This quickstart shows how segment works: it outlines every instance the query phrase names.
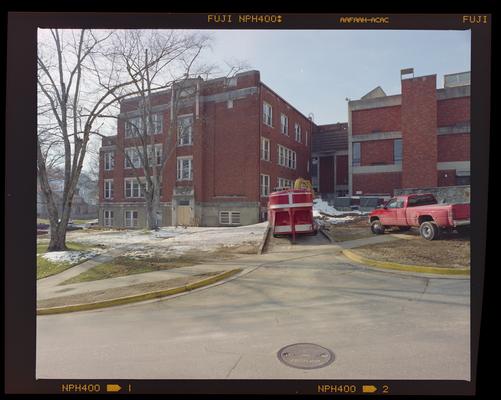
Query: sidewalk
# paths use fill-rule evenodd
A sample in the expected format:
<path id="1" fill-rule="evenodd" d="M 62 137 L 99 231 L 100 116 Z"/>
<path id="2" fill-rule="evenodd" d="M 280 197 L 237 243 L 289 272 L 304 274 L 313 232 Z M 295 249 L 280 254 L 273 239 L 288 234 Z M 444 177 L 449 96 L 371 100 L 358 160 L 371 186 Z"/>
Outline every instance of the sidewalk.
<path id="1" fill-rule="evenodd" d="M 179 293 L 227 279 L 233 275 L 242 275 L 248 273 L 261 266 L 267 266 L 316 254 L 341 254 L 341 250 L 369 244 L 379 243 L 399 239 L 401 235 L 386 235 L 368 238 L 322 245 L 300 244 L 279 246 L 272 252 L 259 255 L 249 255 L 234 259 L 171 269 L 163 271 L 157 271 L 80 283 L 60 285 L 65 281 L 102 263 L 107 262 L 125 252 L 126 248 L 117 248 L 58 274 L 37 281 L 37 309 L 40 313 L 49 314 L 55 312 L 63 312 L 97 308 L 135 301 L 139 301 Z"/>

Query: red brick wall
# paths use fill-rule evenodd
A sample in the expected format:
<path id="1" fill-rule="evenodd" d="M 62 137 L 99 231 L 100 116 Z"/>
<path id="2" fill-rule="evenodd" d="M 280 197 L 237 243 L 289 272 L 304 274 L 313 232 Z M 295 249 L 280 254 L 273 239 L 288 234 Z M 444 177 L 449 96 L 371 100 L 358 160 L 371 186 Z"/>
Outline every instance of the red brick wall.
<path id="1" fill-rule="evenodd" d="M 321 193 L 333 193 L 335 189 L 334 188 L 334 156 L 327 156 L 325 157 L 320 157 L 320 161 L 319 192 Z"/>
<path id="2" fill-rule="evenodd" d="M 460 98 L 453 98 L 449 99 L 441 100 L 437 102 L 437 124 L 439 127 L 444 126 L 448 126 L 453 125 L 459 122 L 466 122 L 470 120 L 470 97 L 464 97 Z"/>
<path id="3" fill-rule="evenodd" d="M 456 161 L 470 161 L 470 134 L 466 133 L 464 134 L 459 134 L 441 135 L 437 137 L 438 145 L 438 162 Z"/>
<path id="4" fill-rule="evenodd" d="M 374 132 L 401 131 L 401 106 L 391 106 L 389 107 L 384 107 L 372 109 L 352 111 L 352 135 L 362 134 L 366 134 Z"/>
<path id="5" fill-rule="evenodd" d="M 336 184 L 339 185 L 348 185 L 348 155 L 340 155 L 336 156 Z"/>
<path id="6" fill-rule="evenodd" d="M 401 188 L 401 172 L 391 173 L 387 173 L 356 174 L 353 174 L 353 195 L 356 195 L 357 191 L 362 191 L 362 195 L 377 194 L 382 194 L 393 195 L 393 190 L 397 188 Z"/>
<path id="7" fill-rule="evenodd" d="M 393 164 L 393 152 L 394 140 L 379 140 L 377 141 L 371 141 L 361 142 L 361 165 L 364 166 L 374 165 L 389 164 Z"/>
<path id="8" fill-rule="evenodd" d="M 402 184 L 404 188 L 427 187 L 437 186 L 437 111 L 436 88 L 436 75 L 402 80 L 402 102 L 401 111 L 403 147 L 403 163 Z"/>
<path id="9" fill-rule="evenodd" d="M 456 177 L 455 175 L 456 171 L 454 170 L 439 170 L 438 173 L 438 186 L 453 186 L 457 183 L 455 181 Z"/>
<path id="10" fill-rule="evenodd" d="M 261 101 L 259 107 L 259 119 L 261 136 L 270 140 L 270 161 L 260 161 L 260 173 L 270 175 L 270 190 L 277 186 L 279 177 L 294 181 L 296 179 L 300 177 L 310 180 L 310 175 L 307 169 L 308 162 L 310 161 L 313 124 L 309 119 L 289 104 L 264 84 L 260 86 Z M 278 165 L 278 145 L 284 146 L 296 152 L 296 160 L 297 166 L 296 170 L 283 167 Z M 272 106 L 272 128 L 262 122 L 262 116 L 263 100 Z M 281 134 L 280 117 L 281 113 L 285 114 L 288 118 L 288 135 Z M 301 127 L 302 138 L 300 143 L 295 141 L 294 126 L 297 122 Z M 267 206 L 267 198 L 261 198 L 261 207 Z M 308 139 L 306 143 L 306 132 L 308 132 Z"/>

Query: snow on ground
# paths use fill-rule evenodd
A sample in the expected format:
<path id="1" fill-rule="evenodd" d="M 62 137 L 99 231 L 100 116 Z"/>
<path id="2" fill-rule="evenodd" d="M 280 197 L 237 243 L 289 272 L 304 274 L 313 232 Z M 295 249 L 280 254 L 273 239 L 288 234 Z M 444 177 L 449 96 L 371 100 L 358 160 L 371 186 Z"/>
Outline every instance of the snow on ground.
<path id="1" fill-rule="evenodd" d="M 134 257 L 143 257 L 160 252 L 165 255 L 169 253 L 182 254 L 189 251 L 212 251 L 222 247 L 230 247 L 244 245 L 259 245 L 269 222 L 264 222 L 257 224 L 245 226 L 229 227 L 162 227 L 158 231 L 136 230 L 83 231 L 73 231 L 68 234 L 68 240 L 89 244 L 98 244 L 113 248 L 124 247 L 129 250 L 123 255 Z"/>
<path id="2" fill-rule="evenodd" d="M 346 214 L 362 214 L 362 212 L 358 210 L 340 211 L 335 208 L 331 206 L 325 201 L 320 198 L 316 198 L 318 199 L 314 199 L 313 212 L 314 217 L 318 217 L 321 216 L 321 213 L 327 214 L 331 216 L 338 216 Z"/>
<path id="3" fill-rule="evenodd" d="M 87 259 L 89 259 L 101 253 L 98 251 L 59 251 L 57 252 L 51 252 L 42 254 L 41 257 L 48 261 L 57 263 L 64 262 L 73 263 L 77 263 Z"/>

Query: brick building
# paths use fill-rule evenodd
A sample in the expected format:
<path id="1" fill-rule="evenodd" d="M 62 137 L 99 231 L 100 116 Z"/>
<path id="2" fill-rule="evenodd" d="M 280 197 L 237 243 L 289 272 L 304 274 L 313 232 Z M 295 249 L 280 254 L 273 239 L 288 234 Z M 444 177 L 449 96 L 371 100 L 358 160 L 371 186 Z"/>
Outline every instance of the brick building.
<path id="1" fill-rule="evenodd" d="M 312 184 L 316 192 L 326 199 L 348 195 L 348 123 L 334 123 L 336 124 L 320 125 L 316 126 L 313 133 L 312 152 L 312 165 L 311 170 Z"/>
<path id="2" fill-rule="evenodd" d="M 161 209 L 157 216 L 161 225 L 194 225 L 207 226 L 246 225 L 265 220 L 267 196 L 276 187 L 290 186 L 297 177 L 309 178 L 310 146 L 314 123 L 262 82 L 258 71 L 249 71 L 230 78 L 221 78 L 204 81 L 200 78 L 187 81 L 180 90 L 183 98 L 175 113 L 171 107 L 171 90 L 159 92 L 151 98 L 154 116 L 154 132 L 155 152 L 166 145 L 170 150 L 162 176 L 161 195 Z M 99 201 L 99 218 L 101 224 L 107 226 L 144 227 L 146 223 L 146 212 L 140 188 L 134 177 L 134 172 L 124 156 L 124 151 L 130 151 L 129 156 L 135 164 L 133 145 L 135 138 L 128 134 L 128 127 L 140 116 L 138 98 L 122 102 L 117 127 L 117 135 L 103 139 L 100 152 Z M 173 123 L 178 137 L 172 138 L 167 135 L 169 125 Z"/>
<path id="3" fill-rule="evenodd" d="M 401 94 L 388 96 L 379 86 L 359 100 L 348 102 L 349 121 L 348 138 L 349 195 L 393 195 L 394 189 L 462 185 L 469 184 L 470 166 L 470 72 L 444 75 L 444 86 L 438 90 L 436 75 L 407 78 L 402 75 L 401 84 Z"/>

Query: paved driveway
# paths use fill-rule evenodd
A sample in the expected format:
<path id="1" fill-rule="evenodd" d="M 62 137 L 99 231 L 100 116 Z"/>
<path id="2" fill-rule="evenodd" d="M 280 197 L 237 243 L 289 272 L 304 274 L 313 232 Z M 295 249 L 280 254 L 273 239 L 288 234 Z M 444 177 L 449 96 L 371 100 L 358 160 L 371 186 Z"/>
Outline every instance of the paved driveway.
<path id="1" fill-rule="evenodd" d="M 309 246 L 317 239 L 307 239 L 306 243 L 291 247 L 286 242 L 273 247 L 273 253 L 254 257 L 262 263 L 260 267 L 245 275 L 229 282 L 174 298 L 102 310 L 38 317 L 37 352 L 37 378 L 210 379 L 435 379 L 470 380 L 469 327 L 469 279 L 432 278 L 377 271 L 352 264 L 341 255 L 337 245 Z M 284 346 L 301 342 L 315 343 L 333 350 L 336 358 L 330 366 L 314 370 L 294 369 L 281 363 L 275 354 Z"/>

